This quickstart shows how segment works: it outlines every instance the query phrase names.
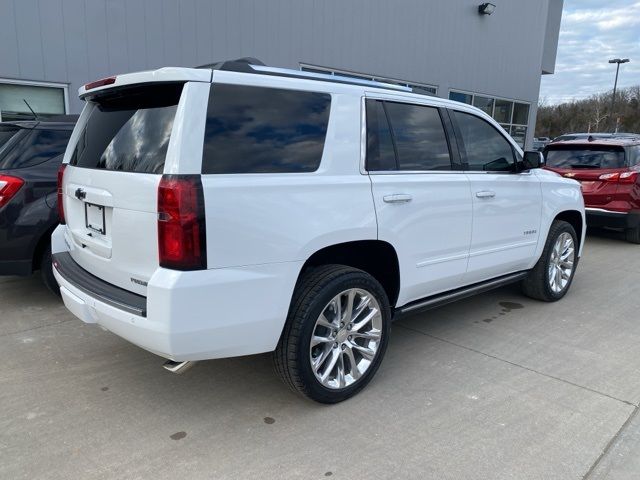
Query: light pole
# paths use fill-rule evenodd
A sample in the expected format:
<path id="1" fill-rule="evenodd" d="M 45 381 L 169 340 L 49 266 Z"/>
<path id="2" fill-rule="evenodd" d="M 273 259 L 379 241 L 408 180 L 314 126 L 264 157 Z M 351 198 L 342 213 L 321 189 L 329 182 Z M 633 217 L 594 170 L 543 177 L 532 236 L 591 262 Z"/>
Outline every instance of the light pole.
<path id="1" fill-rule="evenodd" d="M 608 61 L 611 64 L 617 64 L 616 70 L 616 74 L 614 83 L 614 87 L 612 96 L 611 109 L 611 117 L 613 120 L 614 114 L 614 108 L 615 100 L 617 85 L 620 64 L 624 63 L 628 63 L 630 60 L 627 58 L 623 59 L 615 58 L 617 59 L 612 59 Z"/>

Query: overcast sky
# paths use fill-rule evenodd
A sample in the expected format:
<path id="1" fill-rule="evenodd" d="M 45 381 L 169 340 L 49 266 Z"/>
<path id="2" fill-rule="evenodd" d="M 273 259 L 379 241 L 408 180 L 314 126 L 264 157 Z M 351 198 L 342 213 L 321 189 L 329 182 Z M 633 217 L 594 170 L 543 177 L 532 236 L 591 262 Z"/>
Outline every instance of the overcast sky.
<path id="1" fill-rule="evenodd" d="M 618 81 L 618 89 L 640 84 L 640 0 L 565 0 L 561 26 L 555 74 L 542 76 L 540 99 L 549 104 L 553 104 L 587 97 L 593 93 L 603 92 L 612 89 L 615 76 L 615 66 L 608 63 L 609 58 L 629 58 L 632 62 L 620 65 L 620 75 Z"/>

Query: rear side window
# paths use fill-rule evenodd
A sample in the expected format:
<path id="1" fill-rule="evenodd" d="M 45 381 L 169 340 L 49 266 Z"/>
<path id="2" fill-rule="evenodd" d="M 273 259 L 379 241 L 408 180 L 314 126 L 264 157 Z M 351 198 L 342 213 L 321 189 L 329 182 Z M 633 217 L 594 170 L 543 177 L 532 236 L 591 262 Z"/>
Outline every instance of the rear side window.
<path id="1" fill-rule="evenodd" d="M 79 139 L 70 163 L 78 167 L 141 173 L 162 173 L 164 166 L 167 149 L 183 84 L 170 83 L 164 84 L 139 86 L 109 91 L 93 100 L 96 104 Z"/>
<path id="2" fill-rule="evenodd" d="M 323 93 L 237 85 L 212 84 L 207 114 L 202 170 L 202 174 L 312 172 L 318 169 L 323 151 L 330 111 L 331 95 Z"/>
<path id="3" fill-rule="evenodd" d="M 71 130 L 59 130 L 35 129 L 28 132 L 23 139 L 3 153 L 0 159 L 0 169 L 14 169 L 31 167 L 47 161 L 64 153 L 71 134 Z"/>
<path id="4" fill-rule="evenodd" d="M 367 135 L 367 153 L 366 158 L 368 171 L 381 171 L 396 170 L 397 166 L 391 131 L 387 119 L 383 102 L 376 100 L 366 100 L 366 107 Z"/>
<path id="5" fill-rule="evenodd" d="M 550 167 L 559 168 L 610 169 L 613 168 L 621 168 L 625 167 L 625 155 L 623 147 L 586 146 L 572 146 L 568 147 L 558 146 L 548 149 L 545 155 L 546 165 Z"/>
<path id="6" fill-rule="evenodd" d="M 471 171 L 512 171 L 514 166 L 514 153 L 511 144 L 496 128 L 486 121 L 476 116 L 458 111 L 453 112 L 458 125 L 466 154 L 467 169 Z"/>
<path id="7" fill-rule="evenodd" d="M 451 170 L 451 162 L 448 145 L 444 128 L 438 109 L 434 107 L 388 102 L 385 103 L 395 142 L 400 170 Z"/>
<path id="8" fill-rule="evenodd" d="M 640 145 L 636 145 L 628 148 L 628 155 L 629 159 L 627 163 L 627 166 L 633 166 L 640 165 Z"/>

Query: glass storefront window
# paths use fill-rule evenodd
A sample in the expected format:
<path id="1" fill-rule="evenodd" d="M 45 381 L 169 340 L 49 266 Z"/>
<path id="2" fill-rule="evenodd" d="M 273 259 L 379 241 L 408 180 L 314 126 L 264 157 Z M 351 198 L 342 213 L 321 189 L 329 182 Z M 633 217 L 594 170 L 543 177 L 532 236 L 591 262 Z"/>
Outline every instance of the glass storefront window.
<path id="1" fill-rule="evenodd" d="M 511 124 L 511 119 L 513 107 L 513 102 L 505 100 L 501 100 L 497 99 L 495 103 L 494 119 L 500 123 L 504 123 Z"/>
<path id="2" fill-rule="evenodd" d="M 452 100 L 468 104 L 472 104 L 472 100 L 473 96 L 470 94 L 463 93 L 461 92 L 451 91 L 449 95 L 449 99 Z"/>
<path id="3" fill-rule="evenodd" d="M 329 68 L 303 65 L 300 66 L 301 71 L 316 73 L 320 73 L 335 76 L 341 76 L 345 77 L 379 82 L 397 85 L 411 88 L 414 93 L 432 96 L 437 95 L 437 87 L 429 85 L 415 83 L 383 77 L 374 76 L 339 70 L 334 70 Z"/>
<path id="4" fill-rule="evenodd" d="M 515 103 L 514 108 L 512 124 L 525 125 L 528 125 L 529 106 L 528 104 L 520 103 Z"/>
<path id="5" fill-rule="evenodd" d="M 493 114 L 494 99 L 489 97 L 481 96 L 478 95 L 474 96 L 473 105 L 478 108 L 482 110 L 489 115 L 492 116 Z"/>
<path id="6" fill-rule="evenodd" d="M 527 129 L 525 126 L 513 125 L 511 126 L 510 135 L 523 149 L 525 144 Z"/>
<path id="7" fill-rule="evenodd" d="M 0 83 L 0 113 L 3 121 L 31 119 L 33 115 L 24 100 L 28 102 L 31 108 L 39 115 L 48 115 L 65 114 L 65 109 L 64 88 L 18 84 L 8 83 Z"/>

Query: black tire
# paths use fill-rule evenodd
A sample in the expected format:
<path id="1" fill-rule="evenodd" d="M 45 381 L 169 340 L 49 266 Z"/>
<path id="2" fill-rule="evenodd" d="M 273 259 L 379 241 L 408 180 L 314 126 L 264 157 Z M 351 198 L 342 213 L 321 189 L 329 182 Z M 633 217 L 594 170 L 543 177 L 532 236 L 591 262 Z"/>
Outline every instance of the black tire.
<path id="1" fill-rule="evenodd" d="M 626 229 L 625 233 L 626 239 L 628 242 L 636 244 L 640 244 L 640 225 L 639 225 L 634 228 L 632 228 Z"/>
<path id="2" fill-rule="evenodd" d="M 50 245 L 47 245 L 43 251 L 41 256 L 40 263 L 40 274 L 43 282 L 48 289 L 57 296 L 60 297 L 61 295 L 59 286 L 54 276 L 53 272 L 53 268 L 51 254 L 51 250 Z"/>
<path id="3" fill-rule="evenodd" d="M 303 274 L 296 287 L 285 326 L 277 347 L 273 355 L 275 370 L 284 382 L 293 390 L 317 402 L 330 404 L 343 401 L 356 394 L 367 385 L 376 372 L 383 358 L 387 346 L 391 321 L 391 311 L 386 293 L 380 284 L 370 275 L 360 270 L 340 265 L 325 265 L 310 270 Z M 351 288 L 362 289 L 373 295 L 380 308 L 382 320 L 381 336 L 376 354 L 368 368 L 356 382 L 342 388 L 327 388 L 315 376 L 310 359 L 310 344 L 317 319 L 334 297 Z"/>
<path id="4" fill-rule="evenodd" d="M 524 294 L 532 298 L 548 302 L 553 302 L 559 300 L 565 296 L 571 285 L 578 263 L 578 255 L 579 243 L 576 232 L 572 225 L 564 221 L 557 220 L 552 223 L 541 257 L 529 274 L 522 282 L 522 290 Z M 548 269 L 550 264 L 552 251 L 554 245 L 559 236 L 565 233 L 569 233 L 573 239 L 575 251 L 573 269 L 566 285 L 559 293 L 552 290 L 548 280 Z"/>

